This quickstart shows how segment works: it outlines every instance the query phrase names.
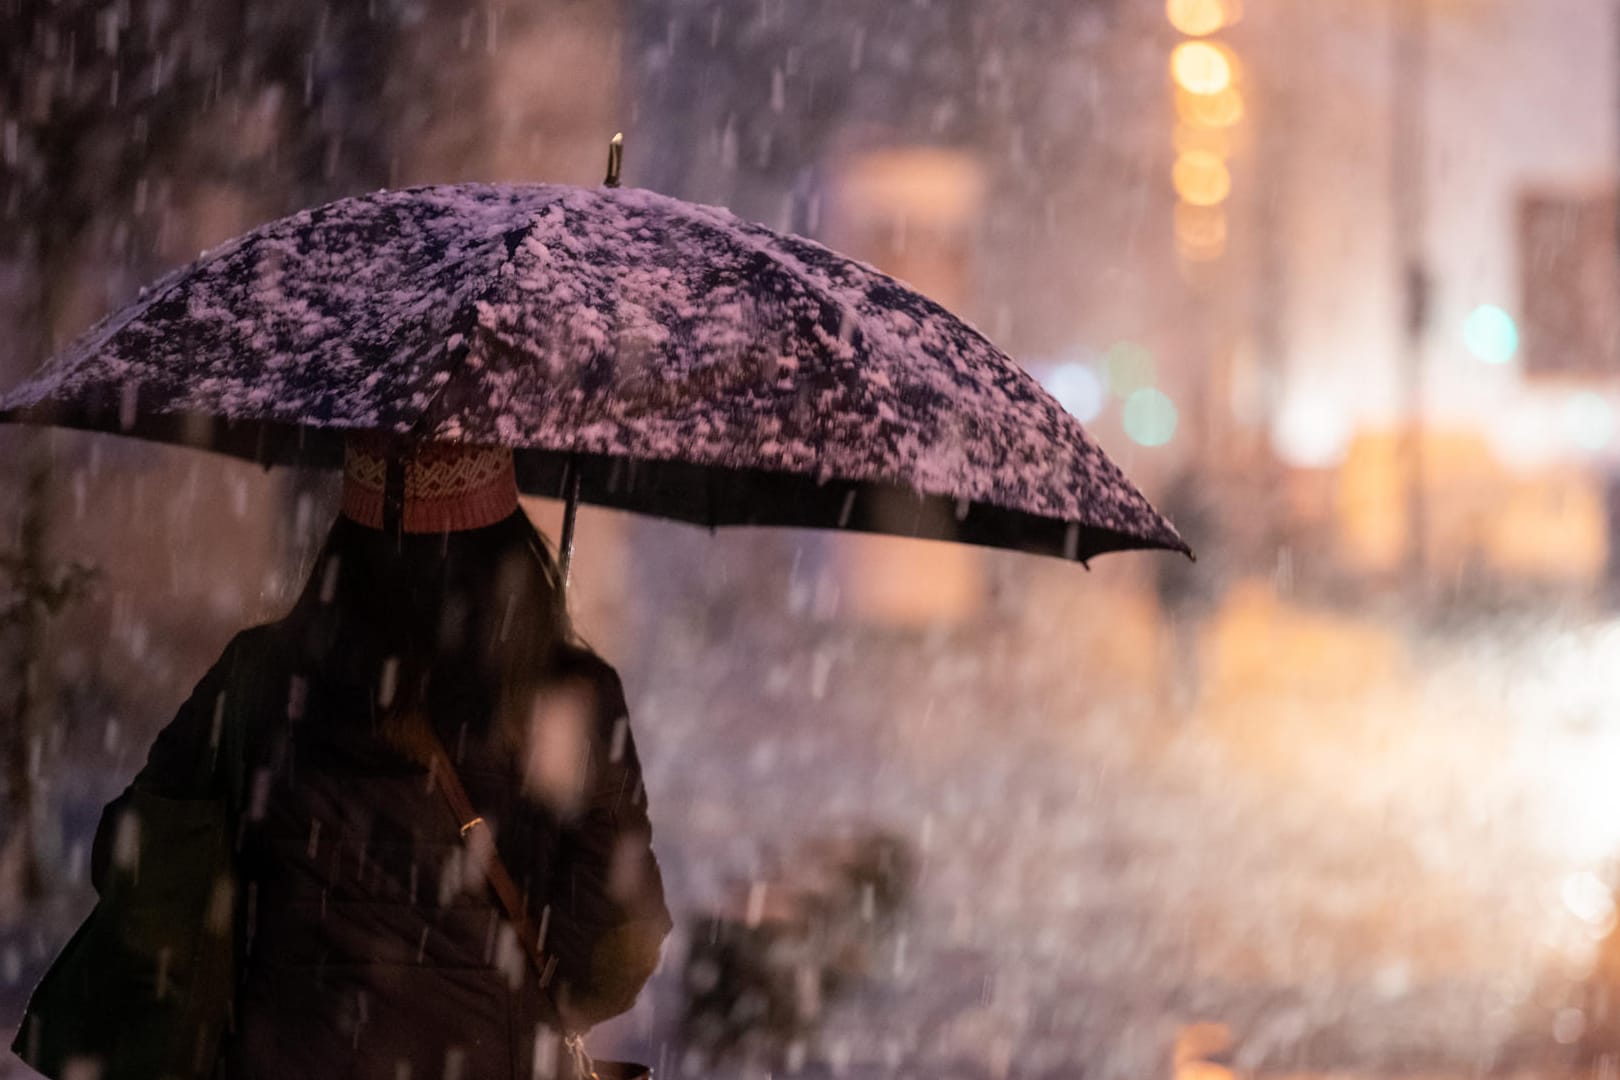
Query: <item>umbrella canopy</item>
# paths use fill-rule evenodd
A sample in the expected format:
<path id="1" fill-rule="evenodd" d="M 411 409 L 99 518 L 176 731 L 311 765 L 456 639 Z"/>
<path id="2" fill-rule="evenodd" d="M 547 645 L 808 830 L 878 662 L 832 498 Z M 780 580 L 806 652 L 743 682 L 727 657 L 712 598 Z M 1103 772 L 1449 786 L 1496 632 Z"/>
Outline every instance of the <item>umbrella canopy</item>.
<path id="1" fill-rule="evenodd" d="M 1156 547 L 1187 551 L 1175 531 L 1040 384 L 963 321 L 886 275 L 810 241 L 744 222 L 728 212 L 633 189 L 467 185 L 376 192 L 299 213 L 251 231 L 154 285 L 0 400 L 0 419 L 77 426 L 203 446 L 264 462 L 337 466 L 345 434 L 373 430 L 413 440 L 506 446 L 515 450 L 520 484 L 529 493 L 556 496 L 575 483 L 582 501 L 708 525 L 835 527 L 960 541 L 1085 559 L 1108 550 Z"/>

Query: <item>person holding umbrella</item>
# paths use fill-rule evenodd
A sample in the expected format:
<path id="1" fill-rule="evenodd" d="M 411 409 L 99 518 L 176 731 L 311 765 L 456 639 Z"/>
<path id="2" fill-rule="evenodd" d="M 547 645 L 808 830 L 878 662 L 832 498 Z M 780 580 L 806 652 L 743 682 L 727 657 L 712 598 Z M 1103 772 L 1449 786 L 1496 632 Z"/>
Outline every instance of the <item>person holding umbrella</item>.
<path id="1" fill-rule="evenodd" d="M 234 1014 L 210 1033 L 208 1020 L 171 1023 L 182 1038 L 219 1044 L 196 1061 L 194 1074 L 243 1078 L 567 1076 L 573 1061 L 563 1041 L 630 1007 L 654 969 L 671 922 L 651 841 L 646 799 L 619 678 L 570 629 L 558 567 L 518 502 L 510 451 L 430 446 L 395 458 L 376 440 L 356 439 L 347 450 L 342 507 L 300 596 L 284 620 L 238 634 L 158 738 L 132 787 L 106 810 L 96 837 L 92 873 L 104 897 L 156 862 L 186 862 L 192 852 L 151 849 L 166 806 L 213 799 L 229 806 L 234 933 Z M 104 1076 L 135 1075 L 153 1025 L 140 1022 L 146 1003 L 50 988 L 73 977 L 58 970 L 37 994 L 19 1039 L 19 1053 L 50 1071 L 71 1058 L 95 1059 Z M 389 467 L 405 481 L 397 523 L 385 522 Z M 65 1011 L 105 1013 L 74 1042 Z M 121 974 L 103 950 L 97 980 L 117 987 Z"/>
<path id="2" fill-rule="evenodd" d="M 92 916 L 37 992 L 15 1048 L 36 1067 L 93 1044 L 101 1078 L 212 1075 L 223 1030 L 226 1062 L 244 1076 L 560 1076 L 593 1070 L 576 1037 L 633 1002 L 669 928 L 618 677 L 570 634 L 562 601 L 579 502 L 707 526 L 782 526 L 882 533 L 1024 551 L 1083 563 L 1105 552 L 1152 548 L 1192 554 L 1176 531 L 1050 394 L 975 329 L 875 268 L 716 209 L 618 186 L 618 141 L 604 186 L 450 184 L 347 198 L 255 229 L 146 289 L 0 400 L 0 421 L 76 427 L 205 448 L 263 463 L 345 468 L 344 511 L 289 618 L 237 637 L 162 738 L 101 840 L 105 917 Z M 559 569 L 516 505 L 517 489 L 566 500 Z M 118 1026 L 119 1044 L 92 1017 L 111 1000 L 152 1020 Z M 105 956 L 129 959 L 128 993 L 108 997 Z M 141 858 L 154 847 L 197 851 L 198 860 Z"/>

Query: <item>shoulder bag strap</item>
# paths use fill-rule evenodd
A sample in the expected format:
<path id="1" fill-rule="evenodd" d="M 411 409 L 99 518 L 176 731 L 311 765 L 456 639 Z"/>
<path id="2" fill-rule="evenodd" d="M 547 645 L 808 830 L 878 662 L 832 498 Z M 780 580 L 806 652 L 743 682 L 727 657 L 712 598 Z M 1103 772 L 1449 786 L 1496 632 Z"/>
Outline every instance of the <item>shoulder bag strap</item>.
<path id="1" fill-rule="evenodd" d="M 596 1079 L 594 1064 L 585 1049 L 582 1035 L 569 1030 L 547 987 L 556 961 L 545 955 L 536 930 L 527 915 L 521 892 L 505 866 L 492 840 L 485 856 L 479 860 L 485 876 L 506 914 L 511 927 L 525 950 L 538 977 L 542 997 L 575 1062 L 578 1076 Z M 419 717 L 419 734 L 427 750 L 432 777 L 457 821 L 464 842 L 478 828 L 489 829 L 486 820 L 476 812 L 464 787 L 440 740 L 425 717 Z"/>

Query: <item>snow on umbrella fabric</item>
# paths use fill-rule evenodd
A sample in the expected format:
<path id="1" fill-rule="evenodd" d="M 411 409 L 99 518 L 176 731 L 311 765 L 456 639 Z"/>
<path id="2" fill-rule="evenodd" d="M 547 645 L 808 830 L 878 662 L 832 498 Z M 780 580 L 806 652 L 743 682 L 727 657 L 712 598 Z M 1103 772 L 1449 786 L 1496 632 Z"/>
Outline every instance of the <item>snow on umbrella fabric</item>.
<path id="1" fill-rule="evenodd" d="M 302 212 L 247 233 L 146 290 L 0 401 L 0 419 L 77 426 L 203 446 L 264 462 L 336 466 L 345 434 L 369 430 L 417 440 L 513 447 L 524 490 L 556 496 L 575 478 L 582 501 L 704 524 L 836 527 L 964 541 L 1084 559 L 1103 551 L 1155 547 L 1186 551 L 1181 539 L 1080 427 L 1030 376 L 963 321 L 888 276 L 809 241 L 744 222 L 728 212 L 633 189 L 463 185 L 377 192 Z"/>

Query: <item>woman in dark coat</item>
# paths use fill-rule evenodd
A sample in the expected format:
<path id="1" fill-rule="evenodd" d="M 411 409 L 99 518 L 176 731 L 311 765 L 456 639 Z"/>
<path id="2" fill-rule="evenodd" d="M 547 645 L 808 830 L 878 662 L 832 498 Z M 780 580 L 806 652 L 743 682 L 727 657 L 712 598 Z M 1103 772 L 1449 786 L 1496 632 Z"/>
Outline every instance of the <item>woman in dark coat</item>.
<path id="1" fill-rule="evenodd" d="M 350 446 L 343 507 L 300 599 L 284 621 L 240 633 L 157 740 L 135 785 L 183 797 L 199 772 L 199 755 L 215 754 L 233 693 L 251 696 L 243 744 L 236 904 L 241 962 L 235 1022 L 222 1052 L 223 1073 L 230 1078 L 487 1078 L 568 1075 L 559 1038 L 627 1010 L 655 968 L 670 922 L 652 849 L 646 799 L 619 678 L 608 664 L 577 642 L 569 628 L 557 568 L 517 502 L 509 452 L 424 450 L 405 466 L 402 530 L 381 528 L 385 461 L 379 449 Z M 512 876 L 542 947 L 545 971 L 537 971 L 481 868 L 492 853 Z M 482 822 L 465 832 L 436 774 L 435 748 L 441 748 Z M 95 870 L 104 877 L 118 831 L 116 802 L 98 830 Z"/>

